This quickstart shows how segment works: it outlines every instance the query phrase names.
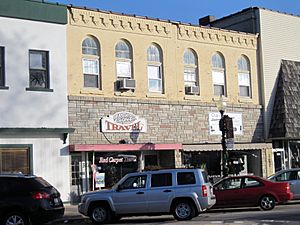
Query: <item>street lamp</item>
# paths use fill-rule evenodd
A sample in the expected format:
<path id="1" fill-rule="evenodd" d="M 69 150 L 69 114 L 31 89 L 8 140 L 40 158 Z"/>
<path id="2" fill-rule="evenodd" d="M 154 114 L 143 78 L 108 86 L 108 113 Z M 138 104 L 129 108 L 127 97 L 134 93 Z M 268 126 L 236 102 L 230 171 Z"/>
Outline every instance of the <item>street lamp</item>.
<path id="1" fill-rule="evenodd" d="M 219 122 L 219 128 L 222 133 L 222 137 L 221 141 L 222 147 L 222 167 L 223 177 L 227 177 L 228 175 L 228 164 L 227 166 L 228 160 L 228 153 L 225 138 L 226 129 L 224 115 L 225 110 L 227 105 L 224 99 L 223 95 L 220 95 L 220 99 L 217 101 L 216 105 L 221 115 L 221 118 Z"/>

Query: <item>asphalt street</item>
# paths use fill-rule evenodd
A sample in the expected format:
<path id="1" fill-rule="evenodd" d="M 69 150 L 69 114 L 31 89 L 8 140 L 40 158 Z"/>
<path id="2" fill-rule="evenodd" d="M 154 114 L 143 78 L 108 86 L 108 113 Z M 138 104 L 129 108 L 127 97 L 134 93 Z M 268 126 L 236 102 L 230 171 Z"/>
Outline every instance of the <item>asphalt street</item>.
<path id="1" fill-rule="evenodd" d="M 300 225 L 300 202 L 298 201 L 282 205 L 277 205 L 274 210 L 268 211 L 263 211 L 258 208 L 249 208 L 227 209 L 210 210 L 201 214 L 197 217 L 190 221 L 176 221 L 173 217 L 168 215 L 162 216 L 149 217 L 145 216 L 141 217 L 126 217 L 122 218 L 119 222 L 114 224 L 127 225 L 134 225 L 138 224 L 151 225 L 157 225 L 161 224 L 166 225 L 175 225 L 197 224 L 201 225 L 216 224 L 222 224 L 231 225 L 235 224 L 250 225 Z M 71 224 L 73 225 L 92 224 L 89 218 L 84 217 L 80 215 L 77 211 L 77 205 L 66 205 L 65 216 L 61 219 L 57 221 L 52 222 L 51 225 Z"/>

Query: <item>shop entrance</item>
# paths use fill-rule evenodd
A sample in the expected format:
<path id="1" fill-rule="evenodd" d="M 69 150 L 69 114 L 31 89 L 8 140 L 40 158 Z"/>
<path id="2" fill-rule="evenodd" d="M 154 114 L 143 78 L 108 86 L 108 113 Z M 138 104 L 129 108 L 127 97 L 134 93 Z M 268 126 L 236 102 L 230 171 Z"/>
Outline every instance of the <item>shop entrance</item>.
<path id="1" fill-rule="evenodd" d="M 275 172 L 279 171 L 283 169 L 284 161 L 284 150 L 282 149 L 273 149 L 273 153 L 274 161 Z"/>

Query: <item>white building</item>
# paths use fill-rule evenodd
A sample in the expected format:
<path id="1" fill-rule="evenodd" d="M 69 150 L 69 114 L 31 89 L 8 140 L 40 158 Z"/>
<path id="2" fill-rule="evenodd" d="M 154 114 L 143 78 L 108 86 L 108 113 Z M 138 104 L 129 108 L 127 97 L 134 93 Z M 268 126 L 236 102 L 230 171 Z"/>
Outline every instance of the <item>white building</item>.
<path id="1" fill-rule="evenodd" d="M 300 71 L 296 68 L 300 61 L 300 16 L 288 14 L 257 7 L 245 9 L 239 12 L 217 20 L 211 17 L 207 17 L 206 25 L 209 24 L 212 26 L 226 29 L 259 34 L 258 45 L 259 69 L 258 73 L 261 81 L 261 96 L 264 112 L 264 122 L 265 140 L 273 143 L 275 170 L 279 170 L 285 168 L 296 167 L 300 166 L 299 158 L 300 150 L 300 132 L 299 91 L 298 75 Z M 277 85 L 279 81 L 282 85 Z"/>
<path id="2" fill-rule="evenodd" d="M 36 1 L 12 0 L 1 0 L 0 7 L 0 93 L 0 173 L 20 172 L 37 175 L 42 177 L 58 189 L 62 196 L 63 201 L 68 201 L 70 193 L 69 181 L 70 175 L 68 145 L 68 133 L 72 131 L 68 126 L 67 90 L 66 41 L 66 34 L 67 12 L 65 7 Z"/>

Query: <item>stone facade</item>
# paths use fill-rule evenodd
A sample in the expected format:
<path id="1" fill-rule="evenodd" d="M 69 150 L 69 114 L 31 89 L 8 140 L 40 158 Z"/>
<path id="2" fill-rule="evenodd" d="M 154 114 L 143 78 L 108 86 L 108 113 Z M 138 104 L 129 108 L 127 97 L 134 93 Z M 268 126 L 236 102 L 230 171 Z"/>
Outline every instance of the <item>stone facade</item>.
<path id="1" fill-rule="evenodd" d="M 75 128 L 75 132 L 70 135 L 70 143 L 75 144 L 103 144 L 108 143 L 107 139 L 113 143 L 117 143 L 124 138 L 131 143 L 146 143 L 150 142 L 155 143 L 215 143 L 220 141 L 220 136 L 216 135 L 209 135 L 209 122 L 208 113 L 217 111 L 215 104 L 211 103 L 202 104 L 190 102 L 157 101 L 153 100 L 149 101 L 142 100 L 103 98 L 99 97 L 69 96 L 69 122 L 70 127 Z M 131 133 L 106 133 L 105 136 L 100 132 L 100 118 L 113 114 L 120 111 L 127 111 L 146 119 L 148 126 L 147 132 L 135 135 Z M 243 135 L 235 135 L 235 142 L 260 142 L 263 134 L 263 124 L 260 106 L 246 105 L 229 105 L 227 112 L 241 113 L 243 117 Z"/>

